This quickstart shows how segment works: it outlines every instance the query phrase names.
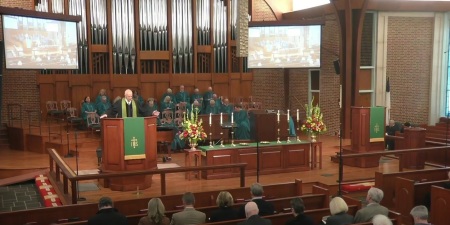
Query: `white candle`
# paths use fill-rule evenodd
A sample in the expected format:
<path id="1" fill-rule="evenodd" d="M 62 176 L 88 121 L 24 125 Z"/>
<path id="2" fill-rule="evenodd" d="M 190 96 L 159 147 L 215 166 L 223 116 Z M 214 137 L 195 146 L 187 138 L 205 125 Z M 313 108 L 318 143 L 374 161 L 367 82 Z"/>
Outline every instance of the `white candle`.
<path id="1" fill-rule="evenodd" d="M 220 123 L 222 126 L 223 122 L 223 113 L 220 113 Z"/>
<path id="2" fill-rule="evenodd" d="M 290 117 L 289 119 L 290 115 L 289 114 L 290 110 L 288 108 L 287 113 L 287 122 L 289 122 L 289 121 Z"/>
<path id="3" fill-rule="evenodd" d="M 281 121 L 280 120 L 280 113 L 278 109 L 277 114 L 277 122 Z"/>
<path id="4" fill-rule="evenodd" d="M 297 121 L 298 123 L 299 121 L 299 109 L 297 109 L 297 115 L 296 113 Z"/>
<path id="5" fill-rule="evenodd" d="M 231 116 L 231 122 L 233 125 L 234 121 L 234 113 L 232 111 Z"/>
<path id="6" fill-rule="evenodd" d="M 209 118 L 209 125 L 213 124 L 212 123 L 212 113 L 210 113 Z"/>

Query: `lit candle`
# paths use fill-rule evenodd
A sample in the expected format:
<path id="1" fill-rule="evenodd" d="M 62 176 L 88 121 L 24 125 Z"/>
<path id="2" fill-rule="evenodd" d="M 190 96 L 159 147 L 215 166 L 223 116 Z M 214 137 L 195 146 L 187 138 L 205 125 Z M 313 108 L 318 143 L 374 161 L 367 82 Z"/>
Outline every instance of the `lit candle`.
<path id="1" fill-rule="evenodd" d="M 297 115 L 296 113 L 297 121 L 298 123 L 299 121 L 299 109 L 297 109 Z"/>
<path id="2" fill-rule="evenodd" d="M 220 123 L 222 126 L 223 122 L 223 113 L 220 113 Z"/>
<path id="3" fill-rule="evenodd" d="M 280 120 L 280 111 L 278 109 L 277 114 L 277 122 L 281 121 Z"/>
<path id="4" fill-rule="evenodd" d="M 232 111 L 231 116 L 231 122 L 233 125 L 234 121 L 234 113 Z"/>
<path id="5" fill-rule="evenodd" d="M 209 125 L 213 124 L 212 123 L 212 113 L 210 113 L 209 118 Z"/>
<path id="6" fill-rule="evenodd" d="M 287 122 L 289 122 L 289 119 L 290 115 L 289 114 L 290 110 L 288 108 L 287 113 Z"/>

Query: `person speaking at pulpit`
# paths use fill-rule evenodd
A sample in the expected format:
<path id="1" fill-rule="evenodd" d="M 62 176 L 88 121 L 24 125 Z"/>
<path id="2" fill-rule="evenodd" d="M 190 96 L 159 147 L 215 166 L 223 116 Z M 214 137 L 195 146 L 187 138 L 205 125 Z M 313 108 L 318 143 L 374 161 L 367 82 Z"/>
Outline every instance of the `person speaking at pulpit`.
<path id="1" fill-rule="evenodd" d="M 120 100 L 115 102 L 110 109 L 107 110 L 105 114 L 103 114 L 100 118 L 110 117 L 111 118 L 117 118 L 138 117 L 142 117 L 147 115 L 145 108 L 138 104 L 137 103 L 133 98 L 133 93 L 130 89 L 126 89 L 124 93 L 124 97 Z M 159 111 L 154 111 L 151 115 L 157 116 L 159 115 Z"/>

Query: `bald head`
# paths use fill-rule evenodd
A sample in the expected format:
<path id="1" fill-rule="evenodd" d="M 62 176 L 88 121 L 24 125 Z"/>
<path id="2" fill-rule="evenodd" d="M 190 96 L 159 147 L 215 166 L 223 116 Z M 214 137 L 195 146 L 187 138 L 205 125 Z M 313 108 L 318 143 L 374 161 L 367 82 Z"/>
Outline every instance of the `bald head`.
<path id="1" fill-rule="evenodd" d="M 131 101 L 133 97 L 133 92 L 129 89 L 127 89 L 126 91 L 125 89 L 124 96 L 127 101 Z"/>
<path id="2" fill-rule="evenodd" d="M 251 201 L 252 202 L 248 202 L 245 206 L 245 211 L 247 219 L 248 218 L 254 215 L 258 215 L 259 211 L 258 207 L 255 202 Z"/>

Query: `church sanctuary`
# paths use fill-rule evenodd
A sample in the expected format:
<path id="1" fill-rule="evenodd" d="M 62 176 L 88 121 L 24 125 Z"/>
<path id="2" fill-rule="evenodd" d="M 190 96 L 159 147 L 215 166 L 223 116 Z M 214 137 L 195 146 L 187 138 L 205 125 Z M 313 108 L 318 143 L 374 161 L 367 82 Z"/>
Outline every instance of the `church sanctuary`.
<path id="1" fill-rule="evenodd" d="M 422 224 L 449 225 L 450 183 L 450 1 L 443 0 L 1 0 L 0 8 L 0 225 L 38 225 L 61 224 L 69 225 L 110 224 L 111 219 L 118 224 L 158 224 L 155 219 L 163 218 L 160 224 L 263 224 L 253 222 L 270 220 L 273 225 L 296 224 L 321 224 L 407 225 Z M 384 223 L 372 222 L 374 217 L 384 219 Z"/>

